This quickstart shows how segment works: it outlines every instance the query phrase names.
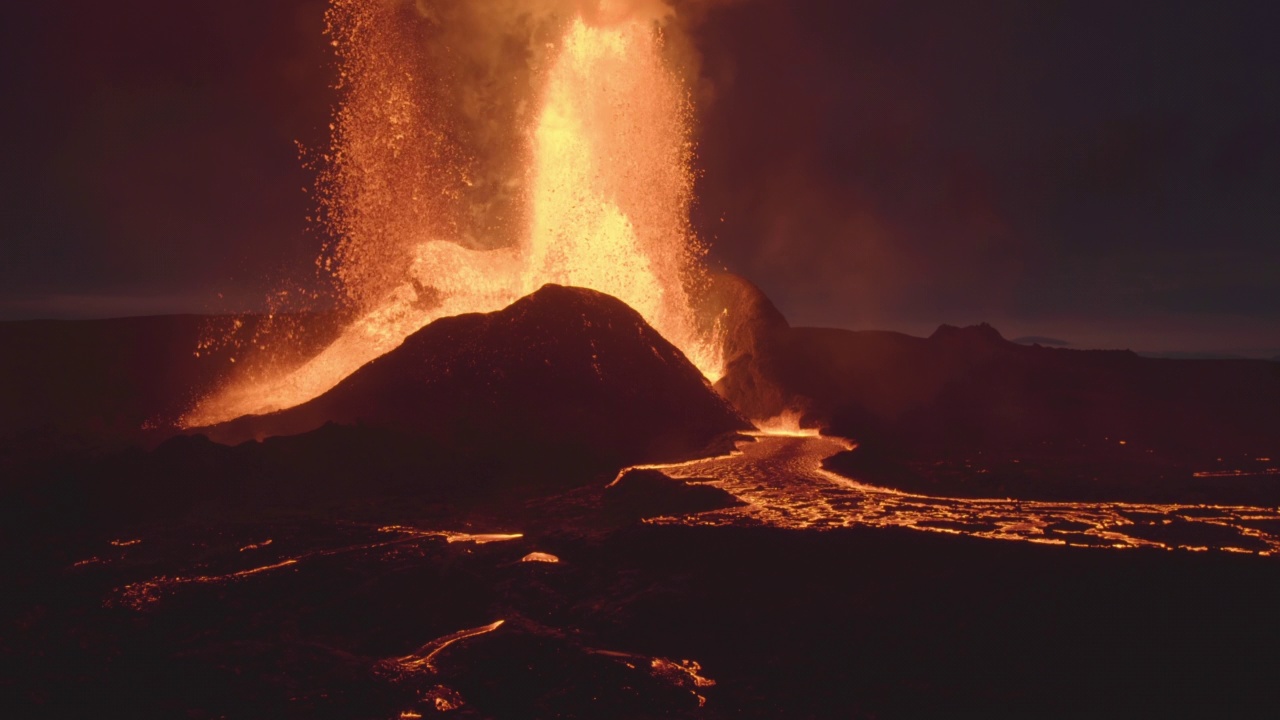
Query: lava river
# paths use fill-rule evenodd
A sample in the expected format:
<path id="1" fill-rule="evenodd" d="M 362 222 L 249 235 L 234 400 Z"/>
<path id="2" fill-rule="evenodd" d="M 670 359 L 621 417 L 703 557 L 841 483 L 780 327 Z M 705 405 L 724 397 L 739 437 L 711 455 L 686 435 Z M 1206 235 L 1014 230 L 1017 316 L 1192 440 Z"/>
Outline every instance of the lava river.
<path id="1" fill-rule="evenodd" d="M 728 491 L 747 503 L 743 506 L 677 518 L 657 518 L 652 523 L 722 526 L 757 525 L 803 529 L 821 529 L 857 526 L 896 527 L 977 537 L 1061 545 L 1095 546 L 1119 549 L 1146 547 L 1203 551 L 1211 549 L 1270 556 L 1280 550 L 1280 513 L 1273 509 L 1236 506 L 1021 501 L 1012 499 L 963 499 L 917 495 L 864 484 L 822 468 L 822 460 L 854 446 L 845 439 L 813 435 L 760 433 L 751 441 L 741 441 L 733 454 L 677 464 L 645 466 L 685 480 L 706 482 Z"/>

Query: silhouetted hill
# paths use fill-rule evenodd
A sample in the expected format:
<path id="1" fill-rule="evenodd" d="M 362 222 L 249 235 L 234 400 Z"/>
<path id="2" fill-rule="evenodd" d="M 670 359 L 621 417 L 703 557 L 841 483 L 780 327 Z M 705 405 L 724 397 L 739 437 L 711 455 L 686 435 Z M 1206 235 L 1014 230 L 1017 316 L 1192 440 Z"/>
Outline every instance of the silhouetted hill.
<path id="1" fill-rule="evenodd" d="M 703 322 L 708 327 L 717 322 L 724 339 L 724 366 L 727 373 L 717 382 L 716 389 L 748 417 L 762 419 L 778 414 L 777 409 L 787 405 L 792 399 L 785 386 L 775 380 L 781 371 L 776 365 L 783 355 L 777 350 L 790 331 L 789 323 L 763 292 L 745 279 L 729 273 L 721 273 L 713 276 L 709 287 L 703 297 L 701 311 Z"/>
<path id="2" fill-rule="evenodd" d="M 1271 498 L 1239 486 L 1241 476 L 1264 475 L 1280 455 L 1280 366 L 1263 360 L 1178 360 L 1145 358 L 1128 351 L 1089 351 L 1020 345 L 1006 340 L 990 325 L 959 328 L 944 325 L 927 339 L 891 332 L 788 327 L 772 321 L 753 326 L 754 350 L 731 363 L 716 389 L 752 418 L 768 418 L 788 409 L 803 409 L 807 423 L 825 425 L 829 432 L 854 438 L 876 448 L 878 460 L 852 462 L 847 470 L 868 473 L 879 467 L 878 481 L 919 491 L 956 494 L 1104 498 L 1123 483 L 1125 496 L 1140 496 L 1160 484 L 1202 497 Z"/>
<path id="3" fill-rule="evenodd" d="M 248 417 L 206 430 L 218 440 L 235 441 L 251 435 L 267 439 L 228 447 L 197 434 L 170 438 L 151 451 L 136 449 L 110 453 L 55 445 L 41 452 L 37 438 L 11 457 L 0 454 L 1 527 L 28 533 L 90 532 L 97 528 L 180 519 L 193 513 L 250 516 L 283 511 L 360 513 L 363 507 L 411 507 L 462 500 L 488 503 L 599 480 L 602 485 L 623 466 L 638 462 L 676 459 L 701 452 L 720 436 L 751 427 L 709 385 L 687 359 L 622 302 L 594 291 L 548 285 L 501 311 L 443 319 L 410 336 L 399 348 L 369 364 L 324 395 L 302 406 L 271 415 Z"/>
<path id="4" fill-rule="evenodd" d="M 464 449 L 479 442 L 501 444 L 512 438 L 615 465 L 646 459 L 671 458 L 698 451 L 718 435 L 750 427 L 729 405 L 713 392 L 698 370 L 634 311 L 619 300 L 591 290 L 548 285 L 498 312 L 444 318 L 411 335 L 399 348 L 367 364 L 330 391 L 304 405 L 268 415 L 247 417 L 203 430 L 221 442 L 302 433 L 328 422 L 359 424 L 421 434 Z"/>
<path id="5" fill-rule="evenodd" d="M 981 325 L 967 328 L 941 327 L 927 340 L 892 332 L 799 328 L 773 333 L 767 356 L 733 367 L 717 387 L 739 407 L 760 408 L 756 415 L 775 415 L 791 404 L 828 423 L 831 431 L 854 436 L 888 436 L 901 445 L 920 447 L 1003 448 L 1073 440 L 1102 442 L 1105 438 L 1215 454 L 1280 438 L 1280 373 L 1272 362 L 1251 360 L 1178 360 L 1145 358 L 1128 351 L 1088 351 L 1018 345 L 1003 339 L 993 327 Z"/>

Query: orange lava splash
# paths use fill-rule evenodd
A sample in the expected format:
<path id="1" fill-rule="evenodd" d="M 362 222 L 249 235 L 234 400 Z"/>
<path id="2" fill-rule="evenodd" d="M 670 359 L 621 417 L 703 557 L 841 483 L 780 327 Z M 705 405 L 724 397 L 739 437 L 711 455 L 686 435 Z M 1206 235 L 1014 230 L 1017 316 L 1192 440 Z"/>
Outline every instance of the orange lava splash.
<path id="1" fill-rule="evenodd" d="M 592 27 L 579 18 L 572 23 L 548 78 L 543 106 L 534 135 L 532 221 L 525 292 L 546 282 L 587 287 L 615 296 L 639 312 L 713 380 L 719 377 L 719 363 L 709 339 L 698 336 L 685 284 L 698 271 L 701 248 L 689 227 L 688 212 L 692 192 L 691 147 L 688 135 L 690 105 L 681 83 L 664 67 L 659 40 L 650 24 L 632 20 L 613 27 Z"/>
<path id="2" fill-rule="evenodd" d="M 802 412 L 791 408 L 774 417 L 762 420 L 755 420 L 754 423 L 761 434 L 769 436 L 818 437 L 821 433 L 820 428 L 805 428 L 801 426 Z"/>
<path id="3" fill-rule="evenodd" d="M 690 102 L 682 81 L 664 62 L 662 29 L 652 20 L 622 15 L 609 24 L 598 11 L 590 24 L 580 16 L 571 20 L 542 77 L 541 107 L 530 130 L 525 183 L 526 232 L 515 245 L 486 250 L 459 228 L 466 208 L 467 165 L 422 99 L 440 95 L 411 72 L 412 43 L 395 21 L 392 4 L 371 0 L 332 0 L 329 28 L 342 66 L 343 107 L 335 115 L 334 144 L 322 182 L 333 227 L 342 238 L 319 262 L 337 278 L 357 316 L 331 345 L 299 367 L 277 368 L 264 376 L 240 376 L 204 400 L 181 421 L 188 428 L 294 407 L 327 391 L 363 365 L 398 346 L 409 334 L 440 318 L 464 313 L 496 311 L 549 282 L 586 287 L 618 297 L 639 312 L 713 381 L 722 374 L 718 337 L 696 321 L 690 294 L 706 279 L 700 262 L 705 250 L 689 227 L 688 212 L 692 194 Z"/>

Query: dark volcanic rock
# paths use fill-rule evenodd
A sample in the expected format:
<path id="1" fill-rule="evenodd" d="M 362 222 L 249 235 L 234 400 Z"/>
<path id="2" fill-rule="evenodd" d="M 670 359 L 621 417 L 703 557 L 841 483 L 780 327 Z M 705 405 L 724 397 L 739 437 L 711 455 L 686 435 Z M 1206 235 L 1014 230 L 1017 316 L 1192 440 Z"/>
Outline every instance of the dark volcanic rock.
<path id="1" fill-rule="evenodd" d="M 1115 442 L 1123 438 L 1127 445 L 1219 457 L 1231 452 L 1267 454 L 1280 436 L 1280 374 L 1273 363 L 1255 360 L 1169 360 L 1144 358 L 1127 351 L 1089 351 L 1018 345 L 1004 339 L 988 325 L 963 328 L 943 326 L 927 340 L 893 332 L 795 328 L 777 334 L 770 358 L 753 360 L 751 368 L 731 366 L 716 387 L 737 407 L 778 411 L 775 398 L 791 396 L 835 433 L 863 439 L 885 439 L 916 450 L 946 447 L 976 449 L 1042 448 L 1046 444 Z M 768 367 L 768 388 L 761 390 L 759 367 Z"/>
<path id="2" fill-rule="evenodd" d="M 688 514 L 737 506 L 744 504 L 733 495 L 719 488 L 706 485 L 691 484 L 685 481 L 672 478 L 657 470 L 649 469 L 631 469 L 626 471 L 613 483 L 605 489 L 604 499 L 606 508 L 617 515 L 638 518 Z"/>
<path id="3" fill-rule="evenodd" d="M 718 322 L 724 337 L 723 351 L 726 374 L 717 384 L 717 390 L 747 416 L 758 419 L 773 417 L 795 405 L 796 395 L 787 388 L 777 363 L 785 356 L 782 346 L 791 328 L 785 318 L 759 288 L 737 275 L 722 273 L 714 276 L 701 301 L 701 314 L 706 325 Z"/>
<path id="4" fill-rule="evenodd" d="M 459 448 L 491 447 L 498 453 L 509 440 L 587 459 L 602 467 L 690 455 L 721 434 L 749 427 L 731 406 L 713 392 L 697 368 L 622 301 L 591 290 L 548 285 L 498 312 L 443 318 L 409 337 L 400 347 L 366 365 L 329 392 L 298 407 L 268 415 L 247 417 L 206 430 L 214 439 L 225 442 L 307 432 L 327 422 L 358 424 L 419 434 Z"/>
<path id="5" fill-rule="evenodd" d="M 137 448 L 100 450 L 89 444 L 70 446 L 62 437 L 23 432 L 0 448 L 0 530 L 30 533 L 93 532 L 192 515 L 334 512 L 385 516 L 388 508 L 432 507 L 439 502 L 496 502 L 548 490 L 600 482 L 630 464 L 691 456 L 715 445 L 720 436 L 749 427 L 682 355 L 622 302 L 592 291 L 549 286 L 498 313 L 451 318 L 426 327 L 393 352 L 368 365 L 325 396 L 296 409 L 210 429 L 208 434 L 220 441 L 272 436 L 231 447 L 197 435 L 173 437 L 149 452 Z M 189 334 L 180 332 L 174 348 L 184 346 Z"/>
<path id="6" fill-rule="evenodd" d="M 764 419 L 788 410 L 803 410 L 803 423 L 860 441 L 863 450 L 834 457 L 827 466 L 871 482 L 927 493 L 974 496 L 1090 500 L 1113 499 L 1270 504 L 1275 497 L 1272 459 L 1280 455 L 1280 367 L 1264 360 L 1149 359 L 1128 351 L 1092 351 L 1022 345 L 1007 340 L 988 324 L 962 328 L 943 326 L 926 339 L 893 332 L 788 327 L 758 293 L 738 288 L 729 317 L 726 373 L 715 388 L 750 418 Z"/>

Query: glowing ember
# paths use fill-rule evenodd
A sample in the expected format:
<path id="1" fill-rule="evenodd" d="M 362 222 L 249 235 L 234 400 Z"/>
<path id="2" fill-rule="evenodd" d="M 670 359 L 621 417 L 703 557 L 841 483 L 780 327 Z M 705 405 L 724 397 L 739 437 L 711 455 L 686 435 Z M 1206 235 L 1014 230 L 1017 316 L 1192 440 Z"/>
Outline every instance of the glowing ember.
<path id="1" fill-rule="evenodd" d="M 525 537 L 520 533 L 494 533 L 476 534 L 447 531 L 426 530 L 400 525 L 391 525 L 379 528 L 379 532 L 400 534 L 412 537 L 443 537 L 448 544 L 461 543 L 474 543 L 479 545 L 516 540 Z"/>
<path id="2" fill-rule="evenodd" d="M 446 538 L 448 543 L 470 542 L 480 545 L 498 542 L 503 542 L 522 538 L 523 534 L 477 534 L 447 533 Z"/>
<path id="3" fill-rule="evenodd" d="M 554 555 L 542 552 L 532 552 L 523 557 L 521 562 L 528 563 L 549 563 L 554 564 L 560 562 L 560 559 Z"/>
<path id="4" fill-rule="evenodd" d="M 299 558 L 289 558 L 275 563 L 220 575 L 200 575 L 180 577 L 159 576 L 146 581 L 129 584 L 116 592 L 115 597 L 107 604 L 125 607 L 135 610 L 141 610 L 157 602 L 167 594 L 184 585 L 196 584 L 217 585 L 242 580 L 261 574 L 297 565 Z"/>
<path id="5" fill-rule="evenodd" d="M 1216 478 L 1239 477 L 1270 476 L 1280 475 L 1280 468 L 1263 468 L 1265 469 L 1249 470 L 1237 469 L 1233 470 L 1211 471 L 1206 471 L 1194 472 L 1193 476 L 1197 478 Z"/>
<path id="6" fill-rule="evenodd" d="M 462 696 L 455 690 L 443 685 L 438 685 L 422 695 L 419 701 L 437 713 L 444 713 L 459 709 L 466 704 Z"/>
<path id="7" fill-rule="evenodd" d="M 344 100 L 333 125 L 334 143 L 321 184 L 332 228 L 343 238 L 320 261 L 321 268 L 334 275 L 357 316 L 334 343 L 300 367 L 276 368 L 264 376 L 241 375 L 181 420 L 189 428 L 292 407 L 322 394 L 369 361 L 395 348 L 409 335 L 438 318 L 470 312 L 493 312 L 549 282 L 586 287 L 618 297 L 639 312 L 713 381 L 722 373 L 717 338 L 697 325 L 689 293 L 705 282 L 700 262 L 704 250 L 689 228 L 688 212 L 692 189 L 689 99 L 681 81 L 664 63 L 661 28 L 652 21 L 622 13 L 591 12 L 600 25 L 573 18 L 550 60 L 527 159 L 526 231 L 515 247 L 492 247 L 499 240 L 470 238 L 455 219 L 475 209 L 465 205 L 466 162 L 422 97 L 440 93 L 413 73 L 414 47 L 396 21 L 394 4 L 368 0 L 332 0 L 329 31 L 339 55 Z"/>
<path id="8" fill-rule="evenodd" d="M 635 670 L 647 666 L 653 676 L 678 687 L 687 689 L 702 708 L 706 705 L 706 698 L 696 691 L 717 685 L 716 681 L 701 674 L 703 670 L 701 664 L 696 661 L 686 659 L 678 662 L 662 657 L 649 658 L 638 654 L 608 650 L 591 650 L 595 654 L 616 659 L 630 669 Z"/>

